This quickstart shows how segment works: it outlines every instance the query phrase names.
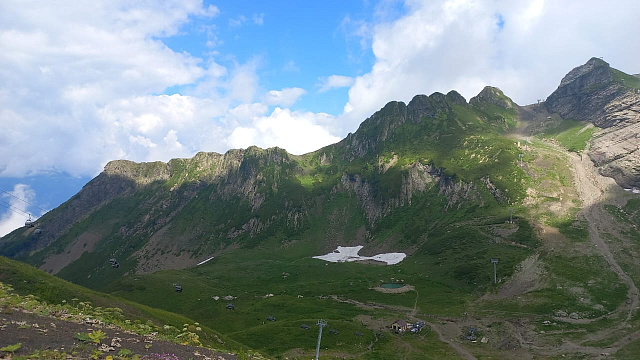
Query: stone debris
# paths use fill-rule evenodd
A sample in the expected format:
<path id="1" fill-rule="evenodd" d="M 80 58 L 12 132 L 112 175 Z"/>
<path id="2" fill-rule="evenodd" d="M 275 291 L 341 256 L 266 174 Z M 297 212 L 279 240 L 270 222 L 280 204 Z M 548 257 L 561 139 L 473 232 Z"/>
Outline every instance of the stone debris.
<path id="1" fill-rule="evenodd" d="M 117 337 L 113 337 L 111 341 L 111 346 L 114 347 L 121 347 L 120 341 L 121 343 L 121 338 Z"/>
<path id="2" fill-rule="evenodd" d="M 108 345 L 104 343 L 102 343 L 98 350 L 104 352 L 115 351 L 115 348 Z"/>
<path id="3" fill-rule="evenodd" d="M 555 316 L 560 317 L 567 317 L 568 315 L 569 314 L 565 311 L 561 310 L 557 310 L 555 313 Z"/>

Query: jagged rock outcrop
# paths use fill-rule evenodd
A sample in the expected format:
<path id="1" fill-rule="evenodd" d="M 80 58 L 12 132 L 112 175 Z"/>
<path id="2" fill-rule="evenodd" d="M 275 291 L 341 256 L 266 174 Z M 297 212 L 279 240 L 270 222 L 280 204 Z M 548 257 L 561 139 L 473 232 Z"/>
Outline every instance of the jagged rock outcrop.
<path id="1" fill-rule="evenodd" d="M 616 82 L 609 64 L 599 58 L 592 58 L 587 63 L 572 70 L 563 78 L 558 88 L 545 100 L 545 107 L 550 112 L 559 114 L 564 119 L 576 119 L 590 122 L 601 128 L 613 126 L 614 122 L 606 116 L 605 107 L 616 98 L 628 90 L 620 82 Z"/>
<path id="2" fill-rule="evenodd" d="M 614 178 L 621 186 L 629 188 L 634 187 L 640 187 L 640 94 L 633 92 L 628 92 L 610 102 L 605 109 L 606 116 L 616 123 L 615 125 L 604 129 L 593 139 L 589 155 L 599 169 L 601 174 Z"/>
<path id="3" fill-rule="evenodd" d="M 559 114 L 563 119 L 573 119 L 590 122 L 602 129 L 594 137 L 588 154 L 603 175 L 612 177 L 623 187 L 640 186 L 640 139 L 639 135 L 640 125 L 640 90 L 630 87 L 624 81 L 626 74 L 610 67 L 608 63 L 598 58 L 592 58 L 587 63 L 572 70 L 563 78 L 558 88 L 545 100 L 545 107 L 550 112 Z"/>
<path id="4" fill-rule="evenodd" d="M 111 176 L 116 176 L 132 180 L 136 183 L 141 185 L 145 185 L 155 181 L 167 181 L 171 175 L 170 169 L 167 164 L 162 162 L 138 163 L 127 160 L 116 160 L 108 162 L 104 169 L 104 174 Z"/>
<path id="5" fill-rule="evenodd" d="M 413 196 L 428 190 L 433 186 L 437 186 L 438 192 L 446 197 L 447 203 L 444 210 L 460 207 L 465 202 L 476 202 L 482 206 L 483 202 L 474 184 L 461 181 L 445 175 L 443 169 L 439 169 L 431 165 L 425 165 L 419 162 L 415 162 L 408 167 L 403 175 L 400 194 L 396 198 L 387 199 L 377 196 L 373 186 L 359 175 L 351 175 L 343 174 L 341 180 L 342 189 L 355 193 L 358 197 L 369 224 L 373 224 L 378 220 L 388 214 L 394 209 L 401 206 L 411 206 Z"/>
<path id="6" fill-rule="evenodd" d="M 407 105 L 403 102 L 393 101 L 389 102 L 385 106 L 363 122 L 356 133 L 351 134 L 334 146 L 346 148 L 344 159 L 351 161 L 365 156 L 375 150 L 378 145 L 387 140 L 394 130 L 405 123 L 418 123 L 427 118 L 435 118 L 451 111 L 452 104 L 466 106 L 466 100 L 457 91 L 450 91 L 447 95 L 437 92 L 430 95 L 416 95 Z M 505 99 L 511 100 L 503 95 Z M 322 156 L 326 156 L 323 152 Z"/>

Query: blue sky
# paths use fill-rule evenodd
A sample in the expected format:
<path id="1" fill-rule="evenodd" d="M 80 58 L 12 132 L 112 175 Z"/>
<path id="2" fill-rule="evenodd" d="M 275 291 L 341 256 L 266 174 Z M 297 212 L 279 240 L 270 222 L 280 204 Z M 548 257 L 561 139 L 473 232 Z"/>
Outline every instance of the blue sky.
<path id="1" fill-rule="evenodd" d="M 549 95 L 567 72 L 594 56 L 601 56 L 613 66 L 628 73 L 638 73 L 640 1 L 631 0 L 600 1 L 544 0 L 402 0 L 298 1 L 129 0 L 55 1 L 36 0 L 25 6 L 22 0 L 0 1 L 0 181 L 0 189 L 12 193 L 13 197 L 0 192 L 0 236 L 24 223 L 24 217 L 9 207 L 38 216 L 71 197 L 111 160 L 126 159 L 141 162 L 193 156 L 198 151 L 224 152 L 231 148 L 280 146 L 297 155 L 334 143 L 356 129 L 360 123 L 390 100 L 409 101 L 414 95 L 457 90 L 468 99 L 487 85 L 497 86 L 522 106 Z"/>
<path id="2" fill-rule="evenodd" d="M 348 88 L 341 88 L 330 91 L 317 92 L 321 87 L 319 78 L 337 74 L 350 77 L 361 75 L 370 70 L 374 59 L 371 49 L 366 39 L 356 33 L 358 27 L 374 22 L 377 3 L 366 1 L 280 1 L 266 2 L 244 1 L 204 2 L 218 7 L 221 11 L 214 19 L 196 19 L 182 27 L 181 34 L 161 40 L 175 52 L 187 52 L 206 60 L 211 59 L 227 66 L 237 63 L 255 62 L 263 89 L 278 89 L 290 87 L 299 87 L 309 91 L 292 106 L 291 110 L 304 110 L 339 115 L 343 111 Z M 404 4 L 399 1 L 392 1 L 388 3 L 386 20 L 401 16 Z M 165 93 L 188 91 L 190 85 L 183 87 L 170 87 Z M 206 46 L 208 42 L 215 43 L 210 47 Z"/>

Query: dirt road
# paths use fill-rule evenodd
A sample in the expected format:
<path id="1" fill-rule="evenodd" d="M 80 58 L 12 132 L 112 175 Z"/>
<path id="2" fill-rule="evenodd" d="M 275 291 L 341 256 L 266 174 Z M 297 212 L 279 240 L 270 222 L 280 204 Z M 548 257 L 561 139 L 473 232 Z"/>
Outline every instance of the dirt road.
<path id="1" fill-rule="evenodd" d="M 629 321 L 637 309 L 639 302 L 639 292 L 636 285 L 628 274 L 624 272 L 615 259 L 608 245 L 604 240 L 602 234 L 615 232 L 614 224 L 607 220 L 611 217 L 602 206 L 608 201 L 613 201 L 620 188 L 613 179 L 600 175 L 590 159 L 586 156 L 581 156 L 574 153 L 567 153 L 573 168 L 575 184 L 584 208 L 578 213 L 588 222 L 589 238 L 596 251 L 605 259 L 611 268 L 620 278 L 628 288 L 627 300 L 625 304 L 626 317 L 625 322 Z"/>

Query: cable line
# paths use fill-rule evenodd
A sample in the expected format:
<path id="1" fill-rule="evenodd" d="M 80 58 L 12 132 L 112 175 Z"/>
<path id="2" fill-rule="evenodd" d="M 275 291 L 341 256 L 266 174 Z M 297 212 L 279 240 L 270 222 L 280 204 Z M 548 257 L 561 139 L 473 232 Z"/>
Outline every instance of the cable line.
<path id="1" fill-rule="evenodd" d="M 2 192 L 10 196 L 27 204 L 33 207 L 35 207 L 43 211 L 44 212 L 46 212 L 49 211 L 41 207 L 31 203 L 24 199 L 18 197 L 7 191 L 3 189 L 0 189 L 0 192 Z"/>
<path id="2" fill-rule="evenodd" d="M 30 217 L 30 214 L 26 212 L 3 201 L 0 201 L 0 205 L 2 205 L 6 207 L 11 211 L 13 211 L 13 212 L 26 217 Z"/>

